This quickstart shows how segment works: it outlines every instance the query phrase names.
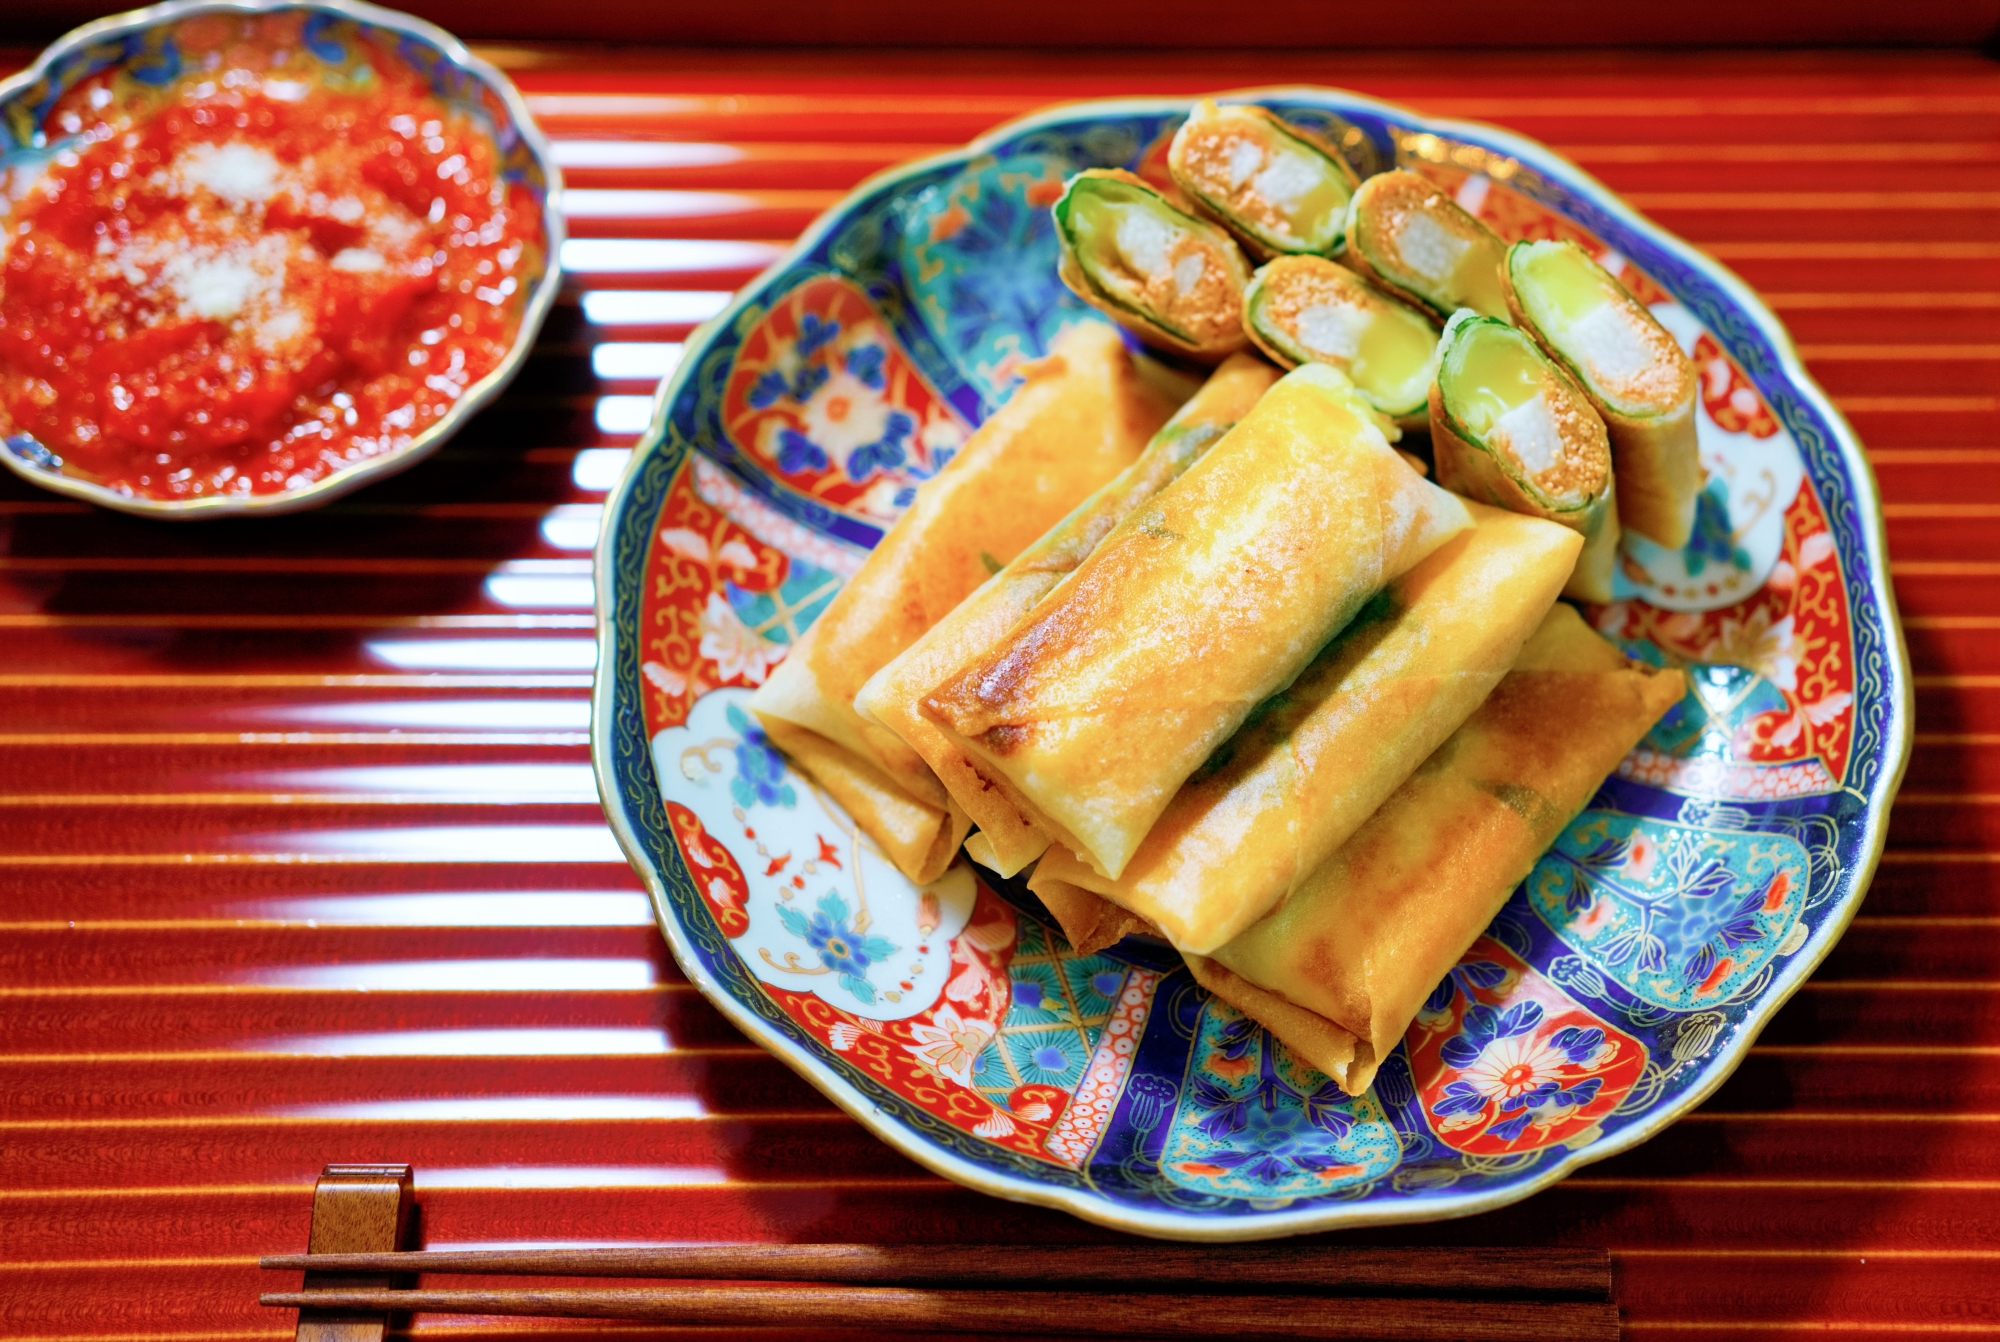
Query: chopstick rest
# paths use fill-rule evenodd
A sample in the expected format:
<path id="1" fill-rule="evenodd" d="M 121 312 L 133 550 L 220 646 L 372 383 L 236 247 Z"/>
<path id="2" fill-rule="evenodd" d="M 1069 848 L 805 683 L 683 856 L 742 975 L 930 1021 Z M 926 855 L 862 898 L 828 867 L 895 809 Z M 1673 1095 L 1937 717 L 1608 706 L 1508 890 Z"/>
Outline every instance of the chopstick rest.
<path id="1" fill-rule="evenodd" d="M 348 1252 L 391 1251 L 399 1248 L 407 1232 L 414 1207 L 412 1168 L 406 1164 L 327 1164 L 315 1186 L 307 1254 L 300 1256 L 305 1273 L 296 1336 L 297 1342 L 382 1342 L 387 1326 L 387 1310 L 374 1311 L 374 1318 L 356 1318 L 351 1312 L 331 1313 L 316 1303 L 313 1297 L 322 1290 L 388 1289 L 398 1280 L 394 1269 L 336 1276 L 316 1271 L 310 1264 L 315 1256 Z"/>

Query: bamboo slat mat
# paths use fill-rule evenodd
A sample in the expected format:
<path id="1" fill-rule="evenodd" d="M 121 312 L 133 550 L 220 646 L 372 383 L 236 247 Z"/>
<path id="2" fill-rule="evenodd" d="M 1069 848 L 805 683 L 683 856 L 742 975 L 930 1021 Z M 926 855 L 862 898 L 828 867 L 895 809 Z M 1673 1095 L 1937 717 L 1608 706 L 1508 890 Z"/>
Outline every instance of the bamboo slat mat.
<path id="1" fill-rule="evenodd" d="M 1056 99 L 1298 81 L 1338 83 L 1435 113 L 1494 121 L 1546 141 L 1746 277 L 1776 308 L 1872 451 L 1919 685 L 1917 749 L 1874 891 L 1844 942 L 1715 1098 L 1660 1138 L 1501 1214 L 1354 1237 L 1364 1242 L 1610 1245 L 1631 1337 L 1720 1341 L 1829 1326 L 1854 1333 L 2000 1333 L 2000 440 L 2000 67 L 1971 54 L 1335 55 L 585 54 L 498 49 L 570 165 L 573 283 L 515 389 L 430 463 L 316 514 L 248 525 L 150 526 L 0 481 L 0 1333 L 20 1338 L 281 1338 L 290 1317 L 257 1309 L 255 1255 L 303 1245 L 312 1179 L 326 1161 L 413 1162 L 429 1245 L 714 1240 L 1101 1242 L 1109 1232 L 958 1189 L 901 1160 L 724 1023 L 684 982 L 601 818 L 588 768 L 589 554 L 602 501 L 669 345 L 861 176 Z M 588 295 L 622 289 L 684 295 L 643 325 L 593 325 Z M 418 1321 L 413 1331 L 454 1337 L 579 1334 L 585 1325 Z"/>

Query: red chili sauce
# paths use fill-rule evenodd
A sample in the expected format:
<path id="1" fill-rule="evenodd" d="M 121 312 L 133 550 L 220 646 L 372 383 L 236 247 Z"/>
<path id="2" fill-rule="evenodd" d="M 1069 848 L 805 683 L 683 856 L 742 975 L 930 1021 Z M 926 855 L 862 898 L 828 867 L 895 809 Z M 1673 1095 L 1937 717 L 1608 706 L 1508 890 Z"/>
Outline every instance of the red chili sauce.
<path id="1" fill-rule="evenodd" d="M 168 499 L 287 491 L 407 444 L 508 356 L 545 243 L 537 203 L 527 189 L 499 177 L 493 143 L 469 116 L 446 109 L 409 70 L 380 63 L 358 93 L 233 64 L 185 79 L 144 114 L 112 113 L 109 75 L 70 91 L 49 122 L 79 139 L 58 155 L 0 232 L 0 432 L 30 434 L 64 460 L 64 470 L 140 496 Z"/>

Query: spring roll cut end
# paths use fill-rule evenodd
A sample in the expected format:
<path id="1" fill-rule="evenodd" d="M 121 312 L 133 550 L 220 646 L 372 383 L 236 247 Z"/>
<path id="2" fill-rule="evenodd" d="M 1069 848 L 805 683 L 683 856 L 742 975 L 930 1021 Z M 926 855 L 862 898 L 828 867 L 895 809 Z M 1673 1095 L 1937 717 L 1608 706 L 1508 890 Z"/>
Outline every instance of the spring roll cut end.
<path id="1" fill-rule="evenodd" d="M 1505 249 L 1497 236 L 1436 186 L 1409 171 L 1395 170 L 1375 175 L 1363 182 L 1350 204 L 1348 232 L 1351 263 L 1370 278 L 1444 319 L 1462 307 L 1495 318 L 1505 318 L 1508 310 L 1500 274 Z"/>
<path id="2" fill-rule="evenodd" d="M 1372 407 L 1406 428 L 1423 424 L 1438 345 L 1438 327 L 1429 317 L 1375 288 L 1349 270 L 1319 257 L 1285 257 L 1268 263 L 1257 272 L 1245 296 L 1245 326 L 1253 342 L 1286 367 L 1316 361 L 1345 371 Z"/>
<path id="3" fill-rule="evenodd" d="M 1697 497 L 1703 484 L 1695 426 L 1696 373 L 1691 360 L 1645 305 L 1574 242 L 1535 241 L 1515 243 L 1508 253 L 1505 274 L 1509 305 L 1517 320 L 1576 379 L 1605 420 L 1619 480 L 1621 524 L 1669 549 L 1681 549 L 1691 536 Z"/>
<path id="4" fill-rule="evenodd" d="M 1234 240 L 1222 229 L 1177 208 L 1142 178 L 1121 169 L 1091 169 L 1072 177 L 1054 208 L 1061 259 L 1057 274 L 1074 293 L 1150 343 L 1213 362 L 1244 346 L 1240 304 L 1249 268 Z"/>
<path id="5" fill-rule="evenodd" d="M 1169 151 L 1169 170 L 1176 184 L 1203 210 L 1232 230 L 1254 254 L 1331 253 L 1343 239 L 1348 203 L 1359 179 L 1335 149 L 1263 108 L 1252 105 L 1220 106 L 1204 98 L 1176 133 Z"/>
<path id="6" fill-rule="evenodd" d="M 1437 379 L 1430 391 L 1432 442 L 1439 482 L 1450 489 L 1492 505 L 1561 523 L 1586 537 L 1569 596 L 1590 601 L 1608 601 L 1619 532 L 1610 447 L 1603 422 L 1577 385 L 1527 337 L 1506 322 L 1460 313 L 1445 329 Z"/>

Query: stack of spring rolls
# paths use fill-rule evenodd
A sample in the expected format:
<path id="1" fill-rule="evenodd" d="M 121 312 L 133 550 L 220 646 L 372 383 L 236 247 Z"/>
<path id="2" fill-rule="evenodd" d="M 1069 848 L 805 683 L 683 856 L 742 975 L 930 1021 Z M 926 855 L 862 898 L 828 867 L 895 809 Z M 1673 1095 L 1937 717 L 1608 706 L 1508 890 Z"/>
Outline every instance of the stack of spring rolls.
<path id="1" fill-rule="evenodd" d="M 935 880 L 960 849 L 1003 876 L 1021 872 L 1081 953 L 1145 930 L 1175 945 L 1204 987 L 1260 1022 L 1351 1093 L 1362 1093 L 1427 996 L 1624 755 L 1685 692 L 1682 674 L 1631 662 L 1558 599 L 1605 597 L 1620 528 L 1683 544 L 1692 518 L 1692 371 L 1643 306 L 1573 244 L 1502 244 L 1423 180 L 1401 172 L 1359 180 L 1331 148 L 1261 109 L 1202 104 L 1174 142 L 1175 200 L 1125 173 L 1080 173 L 1056 207 L 1065 281 L 1148 345 L 1213 372 L 1176 410 L 1109 325 L 1073 327 L 932 482 L 752 702 L 772 738 L 917 883 Z M 1427 427 L 1436 477 L 1392 443 Z"/>

